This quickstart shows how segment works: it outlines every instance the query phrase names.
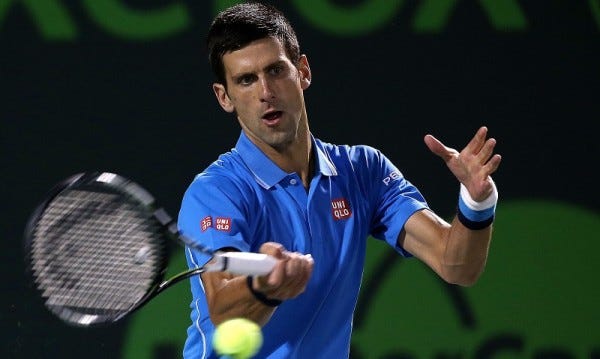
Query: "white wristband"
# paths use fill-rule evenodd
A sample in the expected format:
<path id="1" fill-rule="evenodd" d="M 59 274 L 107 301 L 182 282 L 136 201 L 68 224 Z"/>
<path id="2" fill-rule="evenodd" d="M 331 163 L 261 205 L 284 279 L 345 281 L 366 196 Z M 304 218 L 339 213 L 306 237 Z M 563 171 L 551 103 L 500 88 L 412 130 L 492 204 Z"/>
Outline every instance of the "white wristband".
<path id="1" fill-rule="evenodd" d="M 460 195 L 465 205 L 470 209 L 474 211 L 483 211 L 490 208 L 495 207 L 498 200 L 498 193 L 497 188 L 494 182 L 492 180 L 492 193 L 484 200 L 480 202 L 475 201 L 470 195 L 466 187 L 461 183 L 460 186 Z"/>

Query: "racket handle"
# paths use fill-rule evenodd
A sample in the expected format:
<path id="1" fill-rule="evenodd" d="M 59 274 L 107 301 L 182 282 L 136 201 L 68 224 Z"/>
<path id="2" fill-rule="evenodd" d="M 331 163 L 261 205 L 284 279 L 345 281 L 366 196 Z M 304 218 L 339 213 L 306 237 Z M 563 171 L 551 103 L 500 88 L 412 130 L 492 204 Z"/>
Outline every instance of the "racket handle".
<path id="1" fill-rule="evenodd" d="M 265 275 L 271 272 L 277 261 L 276 259 L 266 254 L 246 252 L 224 252 L 215 254 L 213 263 L 206 265 L 206 272 L 217 271 L 226 271 L 233 274 L 244 275 Z"/>

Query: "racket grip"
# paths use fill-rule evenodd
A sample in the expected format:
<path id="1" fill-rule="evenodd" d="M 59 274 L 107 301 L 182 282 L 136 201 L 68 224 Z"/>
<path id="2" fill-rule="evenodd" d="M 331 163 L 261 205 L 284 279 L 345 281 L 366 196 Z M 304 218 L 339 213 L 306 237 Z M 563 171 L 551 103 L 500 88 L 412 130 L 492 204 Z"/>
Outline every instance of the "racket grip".
<path id="1" fill-rule="evenodd" d="M 214 264 L 209 265 L 206 271 L 225 271 L 239 275 L 265 275 L 271 272 L 277 261 L 276 259 L 271 256 L 265 254 L 248 252 L 224 252 L 220 253 L 217 253 L 214 258 L 215 259 Z"/>

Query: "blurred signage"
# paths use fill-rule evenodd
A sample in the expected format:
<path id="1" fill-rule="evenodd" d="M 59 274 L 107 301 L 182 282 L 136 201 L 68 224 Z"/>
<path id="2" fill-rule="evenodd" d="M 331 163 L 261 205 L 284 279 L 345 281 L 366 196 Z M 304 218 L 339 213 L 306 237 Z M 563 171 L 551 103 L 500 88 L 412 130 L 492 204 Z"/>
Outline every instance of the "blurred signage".
<path id="1" fill-rule="evenodd" d="M 90 21 L 102 32 L 112 37 L 129 41 L 148 41 L 165 39 L 191 30 L 196 21 L 188 3 L 181 0 L 164 1 L 154 7 L 147 5 L 144 9 L 133 7 L 122 0 L 82 0 L 79 4 L 82 10 L 76 12 L 62 0 L 0 0 L 0 32 L 6 30 L 3 25 L 14 11 L 19 11 L 29 18 L 41 37 L 49 41 L 79 41 L 82 35 L 82 23 Z M 454 14 L 464 9 L 459 6 L 461 2 L 457 0 L 421 0 L 413 7 L 404 6 L 407 2 L 403 0 L 365 0 L 353 5 L 343 6 L 332 0 L 290 0 L 288 5 L 307 23 L 324 32 L 338 36 L 358 36 L 367 34 L 390 24 L 404 11 L 410 11 L 410 29 L 416 33 L 438 33 L 444 30 L 452 20 Z M 526 31 L 529 27 L 528 17 L 535 14 L 526 14 L 518 0 L 479 0 L 476 5 L 480 10 L 479 14 L 495 31 L 506 32 Z M 595 23 L 596 28 L 600 31 L 600 0 L 587 0 L 589 19 Z M 215 0 L 200 3 L 206 6 L 206 10 L 214 13 L 239 1 Z M 565 11 L 572 5 L 564 1 Z M 77 14 L 85 14 L 88 18 L 79 18 Z"/>

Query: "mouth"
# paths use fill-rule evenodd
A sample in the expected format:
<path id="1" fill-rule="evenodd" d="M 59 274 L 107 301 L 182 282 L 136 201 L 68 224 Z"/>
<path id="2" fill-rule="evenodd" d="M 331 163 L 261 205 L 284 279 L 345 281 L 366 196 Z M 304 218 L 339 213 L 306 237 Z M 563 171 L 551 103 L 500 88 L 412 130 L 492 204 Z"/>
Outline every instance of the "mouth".
<path id="1" fill-rule="evenodd" d="M 265 113 L 262 118 L 263 122 L 264 123 L 268 126 L 276 126 L 279 122 L 282 116 L 283 112 L 281 111 L 270 111 L 266 113 Z"/>

